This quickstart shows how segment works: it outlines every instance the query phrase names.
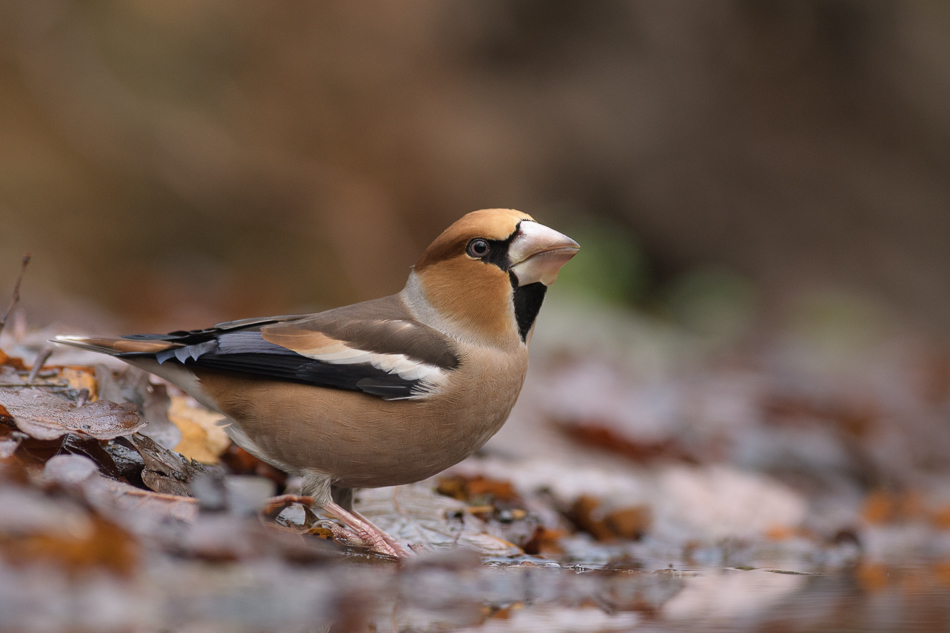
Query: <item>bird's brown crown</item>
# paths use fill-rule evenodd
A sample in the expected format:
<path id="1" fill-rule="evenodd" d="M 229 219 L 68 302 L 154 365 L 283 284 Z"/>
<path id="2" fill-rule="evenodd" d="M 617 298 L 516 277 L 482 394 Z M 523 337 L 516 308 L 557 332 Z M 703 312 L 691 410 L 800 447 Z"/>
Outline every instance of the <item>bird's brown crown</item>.
<path id="1" fill-rule="evenodd" d="M 431 244 L 413 268 L 419 273 L 429 266 L 464 254 L 467 245 L 474 238 L 484 238 L 490 240 L 505 240 L 514 233 L 520 221 L 525 220 L 534 221 L 530 215 L 513 209 L 486 209 L 468 213 L 450 226 L 438 237 Z"/>

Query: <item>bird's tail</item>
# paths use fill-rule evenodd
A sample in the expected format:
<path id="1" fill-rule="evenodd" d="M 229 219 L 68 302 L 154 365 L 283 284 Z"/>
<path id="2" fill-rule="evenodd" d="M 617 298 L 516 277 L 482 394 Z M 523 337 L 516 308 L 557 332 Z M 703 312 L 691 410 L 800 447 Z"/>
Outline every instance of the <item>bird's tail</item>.
<path id="1" fill-rule="evenodd" d="M 74 336 L 56 336 L 52 342 L 71 346 L 87 350 L 114 356 L 119 356 L 127 354 L 151 354 L 166 350 L 181 345 L 173 342 L 154 340 L 133 340 L 126 338 L 105 338 Z"/>

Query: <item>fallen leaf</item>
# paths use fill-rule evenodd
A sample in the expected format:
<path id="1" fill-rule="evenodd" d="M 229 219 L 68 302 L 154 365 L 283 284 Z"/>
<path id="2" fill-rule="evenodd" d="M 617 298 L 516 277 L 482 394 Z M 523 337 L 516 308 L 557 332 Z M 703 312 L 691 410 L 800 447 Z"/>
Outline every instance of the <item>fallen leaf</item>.
<path id="1" fill-rule="evenodd" d="M 648 506 L 637 506 L 620 508 L 609 510 L 603 510 L 601 500 L 588 495 L 582 495 L 576 500 L 568 513 L 568 518 L 581 530 L 590 534 L 598 541 L 609 541 L 617 539 L 636 540 L 642 538 L 651 525 L 651 513 Z"/>
<path id="2" fill-rule="evenodd" d="M 787 526 L 779 525 L 773 525 L 766 530 L 764 535 L 766 539 L 778 541 L 786 540 L 793 537 L 798 533 L 793 529 Z"/>
<path id="3" fill-rule="evenodd" d="M 145 462 L 138 450 L 125 438 L 118 438 L 105 444 L 103 448 L 110 456 L 123 479 L 129 483 L 138 487 L 146 487 L 140 476 L 145 467 Z"/>
<path id="4" fill-rule="evenodd" d="M 95 373 L 100 399 L 118 403 L 130 402 L 138 406 L 147 425 L 141 430 L 141 435 L 147 435 L 164 447 L 172 450 L 181 440 L 181 432 L 168 418 L 167 414 L 170 404 L 165 384 L 151 384 L 148 373 L 131 366 L 119 373 L 114 373 L 103 365 L 96 365 Z"/>
<path id="5" fill-rule="evenodd" d="M 0 365 L 5 365 L 13 368 L 19 371 L 24 371 L 28 369 L 21 358 L 9 356 L 0 349 Z"/>
<path id="6" fill-rule="evenodd" d="M 167 418 L 181 431 L 182 439 L 175 447 L 175 451 L 189 458 L 202 463 L 212 465 L 220 462 L 220 457 L 232 443 L 220 423 L 227 418 L 221 415 L 198 406 L 193 406 L 189 398 L 182 396 L 172 396 Z"/>
<path id="7" fill-rule="evenodd" d="M 110 503 L 119 509 L 131 513 L 152 517 L 157 520 L 167 518 L 187 522 L 192 520 L 198 515 L 199 507 L 196 499 L 189 497 L 160 493 L 149 490 L 144 490 L 119 482 L 102 479 L 110 496 Z"/>
<path id="8" fill-rule="evenodd" d="M 522 550 L 513 544 L 486 533 L 486 524 L 466 511 L 466 504 L 436 493 L 424 483 L 390 488 L 361 490 L 358 494 L 356 509 L 380 528 L 395 537 L 423 549 L 439 549 L 457 546 L 475 550 L 483 555 L 506 556 L 521 554 Z"/>
<path id="9" fill-rule="evenodd" d="M 945 505 L 934 510 L 931 515 L 931 520 L 934 526 L 943 530 L 950 530 L 950 505 Z"/>
<path id="10" fill-rule="evenodd" d="M 193 495 L 188 486 L 196 474 L 209 472 L 209 467 L 184 457 L 163 447 L 152 439 L 139 433 L 128 437 L 128 441 L 140 454 L 144 463 L 144 468 L 141 473 L 142 480 L 148 488 L 156 492 L 189 497 Z"/>
<path id="11" fill-rule="evenodd" d="M 885 524 L 898 522 L 925 516 L 925 511 L 922 496 L 916 491 L 892 492 L 881 490 L 872 491 L 866 498 L 862 510 L 862 514 L 869 523 L 876 524 Z"/>
<path id="12" fill-rule="evenodd" d="M 59 378 L 66 381 L 71 388 L 80 391 L 85 388 L 89 395 L 88 402 L 95 402 L 98 398 L 98 390 L 94 369 L 86 367 L 50 367 L 59 371 Z"/>
<path id="13" fill-rule="evenodd" d="M 880 414 L 876 405 L 871 402 L 837 401 L 820 401 L 796 395 L 772 394 L 765 398 L 760 405 L 766 421 L 772 424 L 790 426 L 809 424 L 826 424 L 850 436 L 859 437 L 866 435 L 879 421 Z"/>
<path id="14" fill-rule="evenodd" d="M 569 534 L 564 530 L 552 529 L 539 525 L 530 539 L 523 546 L 525 553 L 533 555 L 553 555 L 562 554 L 564 551 L 559 542 L 561 538 L 565 537 Z"/>
<path id="15" fill-rule="evenodd" d="M 698 459 L 677 441 L 672 439 L 655 442 L 646 442 L 634 440 L 603 424 L 584 420 L 555 424 L 559 429 L 573 440 L 582 444 L 608 450 L 637 462 L 649 462 L 659 460 L 679 461 L 694 464 L 700 463 Z"/>
<path id="16" fill-rule="evenodd" d="M 60 529 L 50 528 L 7 530 L 0 532 L 0 552 L 10 564 L 22 566 L 43 562 L 54 564 L 74 573 L 103 568 L 126 576 L 136 568 L 138 560 L 138 547 L 131 535 L 117 525 L 94 512 L 90 512 L 88 519 L 84 524 L 85 529 Z"/>
<path id="17" fill-rule="evenodd" d="M 231 444 L 221 456 L 221 460 L 231 473 L 241 475 L 254 475 L 264 477 L 272 481 L 277 485 L 278 493 L 284 490 L 287 479 L 287 474 L 262 461 L 235 444 Z"/>
<path id="18" fill-rule="evenodd" d="M 64 398 L 36 388 L 0 388 L 0 404 L 14 420 L 17 428 L 34 438 L 45 440 L 55 439 L 69 433 L 73 433 L 104 440 L 131 434 L 144 427 L 145 421 L 139 417 L 135 405 L 127 403 L 121 405 L 101 400 L 78 407 Z"/>
<path id="19" fill-rule="evenodd" d="M 9 426 L 3 423 L 3 411 L 0 411 L 0 459 L 6 459 L 12 456 L 16 451 L 22 442 L 27 436 L 21 432 L 17 431 Z"/>
<path id="20" fill-rule="evenodd" d="M 437 489 L 437 493 L 462 501 L 470 502 L 475 501 L 479 502 L 493 500 L 511 501 L 516 499 L 517 495 L 511 482 L 486 478 L 482 475 L 468 476 L 458 474 L 440 478 Z"/>

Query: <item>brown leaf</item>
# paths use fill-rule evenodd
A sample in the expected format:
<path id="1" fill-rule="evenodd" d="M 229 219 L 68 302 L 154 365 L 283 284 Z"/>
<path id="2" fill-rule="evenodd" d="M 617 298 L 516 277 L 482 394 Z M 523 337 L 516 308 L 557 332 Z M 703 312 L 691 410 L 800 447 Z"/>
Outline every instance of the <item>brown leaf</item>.
<path id="1" fill-rule="evenodd" d="M 189 488 L 189 484 L 195 475 L 206 472 L 213 469 L 166 449 L 150 438 L 139 433 L 128 437 L 128 441 L 140 454 L 144 462 L 145 467 L 141 474 L 142 481 L 150 488 L 156 492 L 182 496 L 193 496 Z"/>
<path id="2" fill-rule="evenodd" d="M 567 532 L 563 530 L 545 528 L 544 526 L 539 525 L 530 539 L 524 544 L 523 548 L 526 554 L 537 555 L 551 555 L 562 554 L 564 551 L 559 542 L 561 538 L 567 536 Z"/>
<path id="3" fill-rule="evenodd" d="M 922 517 L 926 515 L 921 495 L 915 491 L 893 492 L 882 490 L 875 490 L 868 494 L 863 504 L 862 513 L 866 521 L 873 524 L 881 524 L 896 523 Z"/>
<path id="4" fill-rule="evenodd" d="M 635 540 L 642 538 L 651 525 L 651 513 L 648 506 L 635 506 L 633 507 L 619 508 L 608 513 L 605 518 L 606 525 L 617 538 Z"/>
<path id="5" fill-rule="evenodd" d="M 440 494 L 466 502 L 490 500 L 512 501 L 517 499 L 517 495 L 510 481 L 488 479 L 480 475 L 469 477 L 462 475 L 453 475 L 446 477 L 440 478 L 437 490 Z"/>
<path id="6" fill-rule="evenodd" d="M 583 444 L 608 450 L 638 462 L 649 462 L 657 460 L 666 460 L 679 461 L 694 464 L 699 463 L 698 459 L 675 440 L 671 439 L 658 442 L 644 442 L 625 437 L 612 428 L 599 423 L 583 420 L 581 421 L 558 424 L 558 428 L 574 440 Z"/>
<path id="7" fill-rule="evenodd" d="M 89 394 L 88 402 L 95 402 L 98 398 L 98 387 L 93 368 L 87 367 L 51 366 L 48 368 L 59 372 L 58 379 L 66 381 L 71 388 L 77 391 L 86 389 Z"/>
<path id="8" fill-rule="evenodd" d="M 231 444 L 221 456 L 221 461 L 231 473 L 242 475 L 257 475 L 273 481 L 277 486 L 279 493 L 286 486 L 287 474 L 260 460 L 235 444 Z"/>
<path id="9" fill-rule="evenodd" d="M 650 527 L 651 515 L 649 507 L 645 506 L 635 506 L 615 509 L 607 511 L 601 509 L 601 501 L 588 495 L 582 495 L 575 502 L 568 514 L 572 522 L 580 529 L 590 534 L 599 541 L 608 541 L 616 539 L 636 540 L 642 537 Z"/>
<path id="10" fill-rule="evenodd" d="M 90 529 L 74 534 L 64 531 L 51 532 L 41 531 L 23 534 L 9 533 L 0 535 L 0 550 L 6 560 L 15 565 L 28 565 L 41 561 L 60 566 L 71 572 L 80 572 L 98 568 L 104 568 L 126 576 L 135 569 L 138 559 L 138 547 L 133 538 L 124 530 L 97 514 L 91 514 L 90 518 Z"/>
<path id="11" fill-rule="evenodd" d="M 853 437 L 866 436 L 879 422 L 880 414 L 874 402 L 838 401 L 822 401 L 795 395 L 771 394 L 762 401 L 761 406 L 764 417 L 769 423 L 781 426 L 800 426 L 810 424 L 827 425 Z"/>
<path id="12" fill-rule="evenodd" d="M 68 433 L 73 433 L 99 439 L 110 439 L 134 433 L 146 424 L 138 415 L 136 405 L 129 403 L 120 405 L 101 400 L 78 408 L 66 399 L 40 389 L 26 388 L 0 388 L 0 404 L 14 420 L 19 429 L 34 438 L 44 440 L 56 439 Z"/>
<path id="13" fill-rule="evenodd" d="M 6 365 L 20 371 L 24 371 L 28 369 L 21 358 L 8 356 L 0 349 L 0 365 Z"/>
<path id="14" fill-rule="evenodd" d="M 6 459 L 12 456 L 18 448 L 23 440 L 26 436 L 21 432 L 15 430 L 9 426 L 2 423 L 3 417 L 0 411 L 0 459 Z"/>
<path id="15" fill-rule="evenodd" d="M 950 530 L 950 504 L 938 508 L 932 512 L 931 519 L 933 525 L 939 529 L 946 530 Z"/>

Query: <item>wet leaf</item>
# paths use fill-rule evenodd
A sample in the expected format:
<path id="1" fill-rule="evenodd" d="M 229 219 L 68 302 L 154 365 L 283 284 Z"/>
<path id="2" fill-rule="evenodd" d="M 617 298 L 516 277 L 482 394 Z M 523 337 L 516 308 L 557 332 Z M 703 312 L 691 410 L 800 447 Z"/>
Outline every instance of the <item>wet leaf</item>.
<path id="1" fill-rule="evenodd" d="M 17 428 L 34 438 L 42 440 L 56 439 L 68 433 L 73 433 L 99 439 L 110 439 L 134 433 L 145 425 L 145 421 L 139 417 L 136 406 L 127 403 L 121 405 L 101 400 L 78 407 L 64 398 L 36 388 L 0 388 L 0 403 L 14 420 Z"/>
<path id="2" fill-rule="evenodd" d="M 197 462 L 193 461 L 165 448 L 147 436 L 136 434 L 128 437 L 129 443 L 137 450 L 143 459 L 144 467 L 141 473 L 142 480 L 148 488 L 156 492 L 181 496 L 193 496 L 188 486 L 196 474 L 209 472 L 209 468 Z"/>
<path id="3" fill-rule="evenodd" d="M 146 425 L 141 431 L 143 435 L 149 436 L 165 448 L 172 449 L 181 441 L 181 432 L 168 418 L 167 414 L 170 404 L 165 384 L 151 384 L 148 373 L 131 366 L 119 373 L 114 373 L 103 365 L 96 365 L 95 372 L 100 399 L 118 403 L 130 402 L 138 406 Z"/>
<path id="4" fill-rule="evenodd" d="M 487 534 L 485 523 L 466 511 L 466 504 L 436 493 L 424 483 L 393 488 L 364 490 L 359 493 L 356 508 L 380 528 L 397 538 L 423 549 L 436 549 L 457 546 L 474 550 L 484 555 L 507 556 L 523 553 L 517 546 Z"/>
<path id="5" fill-rule="evenodd" d="M 123 479 L 135 486 L 144 488 L 146 484 L 142 481 L 141 474 L 145 467 L 145 462 L 138 450 L 125 438 L 118 438 L 105 444 L 103 448 L 109 455 Z"/>

